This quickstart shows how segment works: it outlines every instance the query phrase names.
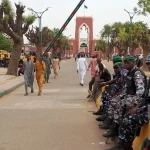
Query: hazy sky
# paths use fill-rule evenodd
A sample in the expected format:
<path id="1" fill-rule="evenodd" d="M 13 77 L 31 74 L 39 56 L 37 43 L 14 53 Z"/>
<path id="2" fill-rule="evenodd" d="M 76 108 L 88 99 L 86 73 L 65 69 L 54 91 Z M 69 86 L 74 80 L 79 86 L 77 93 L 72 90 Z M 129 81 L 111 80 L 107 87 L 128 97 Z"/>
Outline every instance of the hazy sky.
<path id="1" fill-rule="evenodd" d="M 85 5 L 89 8 L 87 9 L 86 10 L 86 15 L 88 16 L 92 16 L 94 20 L 94 38 L 98 38 L 97 36 L 102 29 L 105 24 L 111 24 L 111 23 L 120 21 L 123 22 L 129 21 L 129 17 L 127 13 L 124 10 L 124 8 L 132 12 L 133 8 L 138 5 L 137 4 L 138 0 L 85 0 Z M 69 16 L 70 14 L 79 2 L 79 0 L 11 0 L 11 1 L 14 7 L 14 2 L 19 2 L 23 3 L 26 7 L 27 8 L 32 8 L 36 11 L 41 11 L 45 10 L 46 7 L 52 7 L 46 12 L 44 14 L 42 18 L 42 26 L 47 26 L 51 29 L 55 27 L 60 28 Z M 82 5 L 82 6 L 74 17 L 69 24 L 66 31 L 63 32 L 66 36 L 73 35 L 71 36 L 73 39 L 75 32 L 75 20 L 76 16 L 83 16 L 84 14 L 84 5 Z M 148 25 L 150 25 L 150 17 L 139 16 L 135 16 L 133 21 L 141 21 L 148 22 Z M 33 24 L 38 27 L 38 21 L 37 21 Z M 30 13 L 29 12 L 26 8 L 26 14 Z"/>

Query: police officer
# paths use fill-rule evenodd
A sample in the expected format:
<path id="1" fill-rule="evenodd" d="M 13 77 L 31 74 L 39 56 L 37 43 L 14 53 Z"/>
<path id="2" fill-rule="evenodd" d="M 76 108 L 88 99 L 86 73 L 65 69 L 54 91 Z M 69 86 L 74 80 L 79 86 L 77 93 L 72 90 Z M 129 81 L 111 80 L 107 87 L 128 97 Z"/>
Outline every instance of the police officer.
<path id="1" fill-rule="evenodd" d="M 141 148 L 141 150 L 146 150 L 150 149 L 150 141 L 148 137 L 143 141 Z M 149 99 L 150 101 L 150 96 L 149 98 L 150 94 L 149 92 L 150 86 L 150 77 L 149 80 L 148 84 L 149 83 L 147 86 L 147 96 L 146 94 L 148 102 L 147 101 L 148 105 L 150 103 Z M 146 63 L 149 71 L 150 71 L 150 52 L 146 59 Z"/>
<path id="2" fill-rule="evenodd" d="M 132 143 L 134 139 L 136 131 L 137 128 L 142 126 L 144 123 L 148 121 L 147 115 L 145 111 L 144 110 L 143 102 L 143 98 L 146 87 L 146 77 L 142 70 L 139 69 L 135 67 L 135 58 L 132 56 L 127 56 L 124 61 L 125 67 L 128 71 L 129 71 L 126 78 L 125 91 L 123 95 L 122 94 L 122 98 L 116 107 L 117 107 L 114 112 L 114 121 L 113 119 L 114 124 L 112 129 L 105 134 L 103 134 L 103 136 L 108 137 L 117 136 L 118 134 L 118 142 L 116 146 L 106 150 L 132 150 Z"/>
<path id="3" fill-rule="evenodd" d="M 110 88 L 106 88 L 104 92 L 102 94 L 101 101 L 108 101 L 106 100 L 111 99 L 111 95 L 110 97 L 108 90 L 107 92 L 107 89 L 110 90 L 108 89 Z M 122 62 L 122 58 L 120 56 L 116 56 L 114 57 L 113 58 L 113 64 L 120 62 Z M 93 115 L 102 115 L 103 111 L 102 110 L 102 106 L 97 112 L 93 112 Z M 116 82 L 116 80 L 109 81 L 112 83 L 110 84 L 112 84 Z M 101 120 L 97 119 L 97 121 L 103 121 L 103 118 L 102 120 L 100 119 Z M 115 78 L 115 76 L 117 75 L 113 74 L 113 78 Z M 102 84 L 99 86 L 103 86 L 106 84 Z"/>
<path id="4" fill-rule="evenodd" d="M 114 79 L 105 83 L 102 84 L 107 85 L 114 83 L 116 84 L 111 85 L 112 89 L 110 91 L 111 98 L 105 102 L 103 101 L 104 104 L 108 103 L 107 104 L 107 108 L 106 106 L 107 110 L 105 112 L 105 117 L 107 118 L 104 122 L 104 123 L 100 125 L 100 128 L 107 129 L 109 129 L 111 124 L 112 124 L 113 115 L 113 111 L 114 111 L 116 105 L 120 99 L 120 97 L 119 93 L 123 92 L 122 91 L 124 82 L 121 74 L 122 69 L 122 65 L 124 65 L 120 62 L 116 63 L 114 65 L 114 70 L 115 74 L 116 74 Z M 100 119 L 99 120 L 100 122 Z"/>

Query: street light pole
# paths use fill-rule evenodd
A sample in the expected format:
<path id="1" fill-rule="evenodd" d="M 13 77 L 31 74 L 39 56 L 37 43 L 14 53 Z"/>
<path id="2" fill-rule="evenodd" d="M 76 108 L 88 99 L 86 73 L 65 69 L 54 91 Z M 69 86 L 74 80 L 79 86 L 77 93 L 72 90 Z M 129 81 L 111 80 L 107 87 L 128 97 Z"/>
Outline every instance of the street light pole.
<path id="1" fill-rule="evenodd" d="M 49 8 L 51 8 L 51 7 L 47 7 L 44 11 L 40 12 L 37 12 L 32 9 L 33 8 L 29 8 L 27 9 L 31 11 L 35 14 L 36 14 L 37 17 L 39 21 L 39 37 L 41 52 L 40 50 L 40 54 L 41 56 L 43 51 L 42 50 L 42 17 L 45 12 L 48 11 Z"/>
<path id="2" fill-rule="evenodd" d="M 128 11 L 125 9 L 123 10 L 126 11 L 128 14 L 130 18 L 130 30 L 133 24 L 133 22 L 132 22 L 135 15 L 141 11 L 136 11 L 132 13 Z M 132 49 L 132 37 L 130 33 L 130 40 L 128 50 L 128 53 L 131 47 Z"/>
<path id="3" fill-rule="evenodd" d="M 109 32 L 107 36 L 108 40 L 108 61 L 109 63 L 110 55 L 110 45 L 109 41 L 110 37 L 110 33 Z"/>

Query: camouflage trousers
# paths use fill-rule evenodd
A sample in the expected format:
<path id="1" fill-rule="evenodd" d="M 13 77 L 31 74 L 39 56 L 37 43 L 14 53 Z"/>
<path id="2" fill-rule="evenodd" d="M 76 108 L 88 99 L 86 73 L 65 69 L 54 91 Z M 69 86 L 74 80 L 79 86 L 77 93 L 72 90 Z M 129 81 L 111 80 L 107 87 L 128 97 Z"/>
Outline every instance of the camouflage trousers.
<path id="1" fill-rule="evenodd" d="M 109 119 L 113 119 L 114 117 L 114 110 L 115 112 L 118 107 L 118 105 L 121 99 L 121 95 L 118 95 L 116 96 L 111 99 L 110 98 L 109 104 L 107 110 L 107 115 Z M 116 113 L 116 115 L 117 115 L 117 114 Z"/>
<path id="2" fill-rule="evenodd" d="M 133 142 L 133 141 L 136 136 L 136 132 L 139 127 L 142 127 L 143 124 L 148 122 L 148 116 L 147 111 L 142 111 L 144 112 L 140 112 L 136 114 L 127 114 L 125 115 L 119 128 L 119 137 L 118 135 L 119 139 L 120 139 L 125 142 L 127 143 L 128 142 Z"/>
<path id="3" fill-rule="evenodd" d="M 103 104 L 104 112 L 103 110 L 103 115 L 107 115 L 108 113 L 107 112 L 108 110 L 107 109 L 109 105 L 110 101 L 112 98 L 108 91 L 104 91 L 102 94 L 101 100 Z"/>
<path id="4" fill-rule="evenodd" d="M 107 105 L 108 101 L 109 93 L 107 91 L 105 91 L 103 92 L 102 93 L 101 101 L 105 107 L 105 104 L 107 107 L 108 103 Z"/>
<path id="5" fill-rule="evenodd" d="M 114 122 L 119 124 L 122 120 L 123 118 L 123 116 L 126 112 L 126 106 L 132 104 L 136 104 L 134 105 L 141 103 L 142 99 L 142 98 L 139 97 L 134 95 L 126 95 L 128 96 L 124 96 L 123 99 L 121 95 L 120 98 L 120 99 L 119 101 L 119 97 L 115 98 L 113 106 L 115 106 L 114 110 L 112 114 L 113 114 L 113 118 L 112 118 Z"/>

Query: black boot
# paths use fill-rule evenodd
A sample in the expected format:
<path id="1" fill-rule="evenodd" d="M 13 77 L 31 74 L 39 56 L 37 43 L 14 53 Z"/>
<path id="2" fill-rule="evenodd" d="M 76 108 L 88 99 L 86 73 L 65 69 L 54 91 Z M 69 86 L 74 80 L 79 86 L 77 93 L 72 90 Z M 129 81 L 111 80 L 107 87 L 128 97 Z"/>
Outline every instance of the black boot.
<path id="1" fill-rule="evenodd" d="M 106 116 L 102 115 L 97 118 L 95 119 L 98 121 L 104 121 L 106 118 Z"/>
<path id="2" fill-rule="evenodd" d="M 109 138 L 118 136 L 118 131 L 119 125 L 117 123 L 113 123 L 112 127 L 111 128 L 108 132 L 104 133 L 103 136 Z"/>
<path id="3" fill-rule="evenodd" d="M 104 129 L 110 129 L 112 125 L 112 120 L 110 119 L 106 119 L 103 123 L 99 125 L 99 128 Z"/>
<path id="4" fill-rule="evenodd" d="M 100 106 L 100 108 L 97 112 L 93 112 L 93 115 L 102 115 L 103 113 L 103 106 Z"/>

